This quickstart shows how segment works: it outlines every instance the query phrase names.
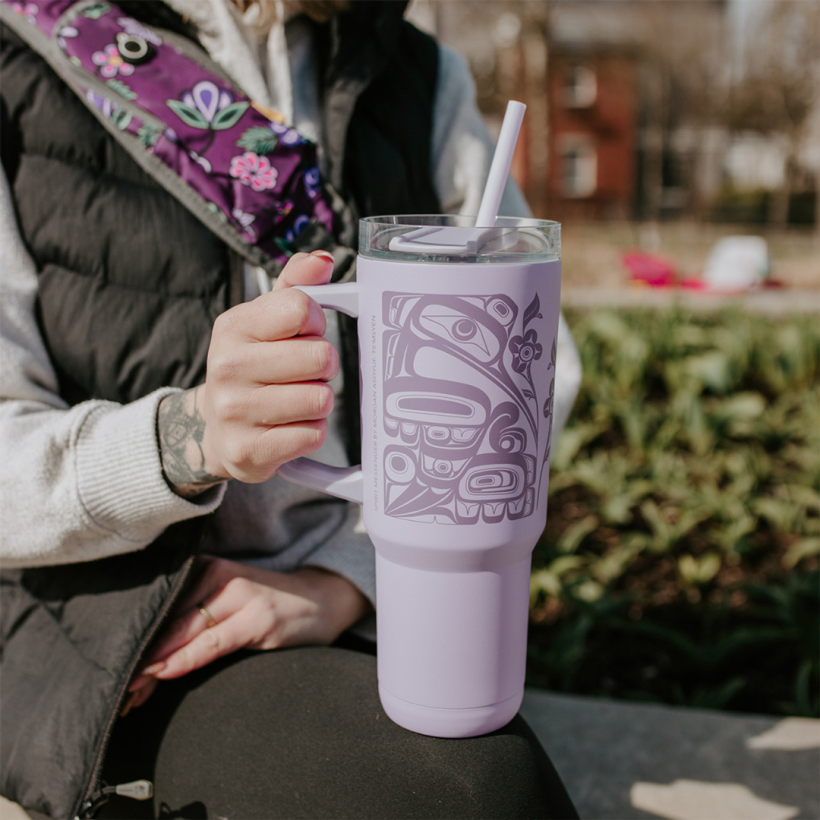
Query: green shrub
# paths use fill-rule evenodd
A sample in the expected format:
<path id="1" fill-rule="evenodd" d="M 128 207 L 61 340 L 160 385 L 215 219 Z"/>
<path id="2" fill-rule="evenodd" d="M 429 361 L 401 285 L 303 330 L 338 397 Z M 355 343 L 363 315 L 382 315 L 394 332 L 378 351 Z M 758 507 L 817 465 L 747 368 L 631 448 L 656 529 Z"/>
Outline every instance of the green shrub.
<path id="1" fill-rule="evenodd" d="M 676 310 L 574 313 L 569 318 L 584 364 L 584 381 L 570 421 L 553 454 L 548 524 L 534 554 L 529 682 L 558 690 L 761 712 L 818 715 L 820 590 L 820 326 L 815 317 L 788 317 L 780 321 L 734 312 L 691 314 Z"/>

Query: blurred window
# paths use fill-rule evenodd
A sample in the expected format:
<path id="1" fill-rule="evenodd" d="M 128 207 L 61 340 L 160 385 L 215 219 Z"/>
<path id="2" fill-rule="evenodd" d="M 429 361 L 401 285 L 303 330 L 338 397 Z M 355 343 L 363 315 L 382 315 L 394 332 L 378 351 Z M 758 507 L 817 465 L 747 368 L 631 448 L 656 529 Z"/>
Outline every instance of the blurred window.
<path id="1" fill-rule="evenodd" d="M 597 85 L 594 71 L 588 67 L 581 65 L 575 65 L 568 68 L 564 78 L 564 101 L 566 106 L 570 108 L 583 108 L 591 106 L 595 102 L 597 94 Z"/>
<path id="2" fill-rule="evenodd" d="M 565 197 L 578 198 L 588 197 L 595 192 L 597 181 L 597 157 L 595 148 L 590 139 L 583 136 L 566 135 L 563 139 L 559 150 L 561 158 L 562 192 Z"/>

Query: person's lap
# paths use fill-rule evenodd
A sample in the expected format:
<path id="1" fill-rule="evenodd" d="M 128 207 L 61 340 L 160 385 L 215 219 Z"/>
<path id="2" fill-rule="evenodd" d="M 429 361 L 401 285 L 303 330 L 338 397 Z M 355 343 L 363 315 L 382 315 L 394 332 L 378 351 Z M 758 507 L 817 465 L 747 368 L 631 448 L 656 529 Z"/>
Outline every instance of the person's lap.
<path id="1" fill-rule="evenodd" d="M 431 738 L 411 733 L 393 724 L 382 710 L 377 694 L 375 657 L 337 647 L 304 647 L 263 653 L 240 653 L 181 679 L 162 684 L 147 703 L 117 723 L 103 777 L 111 784 L 145 777 L 154 781 L 156 816 L 187 818 L 379 818 L 573 818 L 578 816 L 544 751 L 520 715 L 502 730 L 486 736 L 461 740 Z M 107 818 L 151 817 L 151 806 L 115 797 L 100 815 Z"/>

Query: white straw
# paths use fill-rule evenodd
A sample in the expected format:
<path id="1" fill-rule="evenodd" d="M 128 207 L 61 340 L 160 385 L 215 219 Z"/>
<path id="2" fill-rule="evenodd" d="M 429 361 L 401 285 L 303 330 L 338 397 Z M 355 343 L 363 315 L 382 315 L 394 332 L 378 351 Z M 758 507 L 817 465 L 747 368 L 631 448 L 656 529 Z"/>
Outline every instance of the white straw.
<path id="1" fill-rule="evenodd" d="M 475 226 L 482 228 L 494 227 L 504 189 L 507 179 L 526 107 L 523 103 L 511 100 L 508 103 L 479 210 Z"/>

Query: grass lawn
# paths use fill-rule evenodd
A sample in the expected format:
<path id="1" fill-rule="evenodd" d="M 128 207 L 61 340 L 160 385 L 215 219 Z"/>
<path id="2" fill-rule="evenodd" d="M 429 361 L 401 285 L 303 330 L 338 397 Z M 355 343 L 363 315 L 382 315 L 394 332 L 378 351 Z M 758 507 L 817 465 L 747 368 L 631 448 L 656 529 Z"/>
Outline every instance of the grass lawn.
<path id="1" fill-rule="evenodd" d="M 568 426 L 553 452 L 548 524 L 533 557 L 528 683 L 552 690 L 741 711 L 812 716 L 820 715 L 820 325 L 815 315 L 774 320 L 734 312 L 691 314 L 673 311 L 577 312 L 568 316 L 584 362 L 584 382 Z"/>

